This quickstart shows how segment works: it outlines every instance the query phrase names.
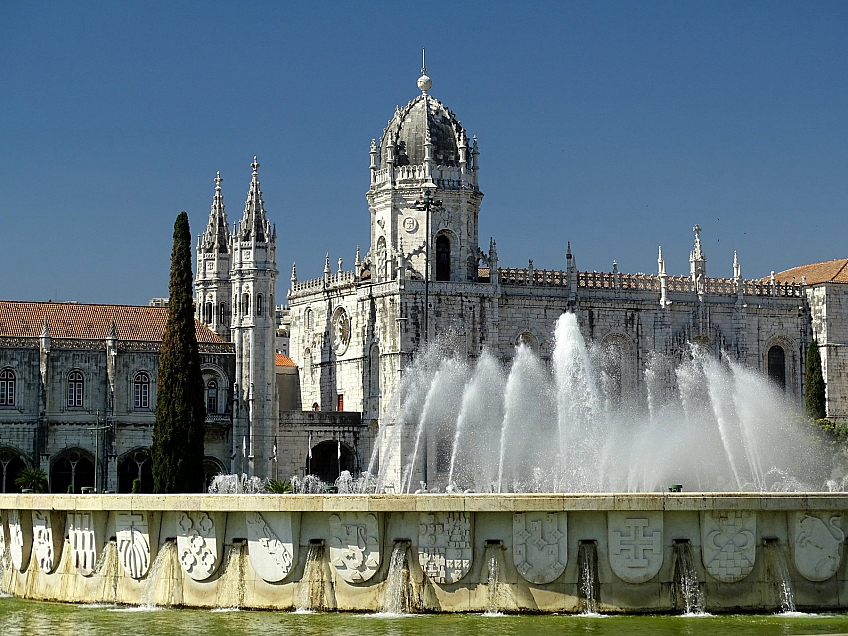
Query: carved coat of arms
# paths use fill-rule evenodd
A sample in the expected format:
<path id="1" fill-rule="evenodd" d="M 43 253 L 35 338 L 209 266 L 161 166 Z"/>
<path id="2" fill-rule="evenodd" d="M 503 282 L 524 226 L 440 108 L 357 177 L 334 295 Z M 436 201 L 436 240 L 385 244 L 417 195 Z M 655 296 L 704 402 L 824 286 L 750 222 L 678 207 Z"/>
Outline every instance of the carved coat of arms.
<path id="1" fill-rule="evenodd" d="M 119 559 L 125 571 L 134 579 L 140 579 L 147 573 L 151 563 L 150 524 L 147 514 L 141 513 L 119 512 L 116 516 L 116 537 Z"/>
<path id="2" fill-rule="evenodd" d="M 205 512 L 189 514 L 184 512 L 177 512 L 177 546 L 178 558 L 183 568 L 193 580 L 202 581 L 208 579 L 216 570 L 220 561 L 220 553 L 223 547 L 217 540 L 215 524 L 212 518 Z"/>
<path id="3" fill-rule="evenodd" d="M 835 574 L 841 562 L 841 555 L 840 548 L 845 536 L 841 526 L 842 522 L 842 515 L 837 513 L 825 514 L 824 519 L 811 513 L 795 513 L 794 536 L 794 559 L 796 567 L 801 574 L 809 580 L 818 582 L 827 580 Z"/>
<path id="4" fill-rule="evenodd" d="M 74 564 L 78 571 L 85 576 L 90 576 L 94 572 L 97 560 L 97 545 L 92 512 L 87 512 L 70 513 L 69 536 Z"/>
<path id="5" fill-rule="evenodd" d="M 9 510 L 8 515 L 9 539 L 10 543 L 9 547 L 12 563 L 17 570 L 22 571 L 28 566 L 31 554 L 32 542 L 32 537 L 31 514 L 21 515 L 19 510 Z"/>
<path id="6" fill-rule="evenodd" d="M 419 562 L 425 575 L 435 582 L 448 584 L 457 582 L 467 574 L 472 564 L 473 552 L 471 516 L 466 512 L 440 512 L 436 513 L 422 513 L 419 522 L 418 552 Z"/>
<path id="7" fill-rule="evenodd" d="M 368 513 L 347 512 L 332 514 L 329 519 L 331 537 L 329 546 L 330 554 L 330 561 L 341 578 L 350 583 L 359 583 L 369 580 L 376 572 L 380 564 L 380 533 L 376 515 Z"/>
<path id="8" fill-rule="evenodd" d="M 661 511 L 640 512 L 610 511 L 608 515 L 608 542 L 610 566 L 615 574 L 624 581 L 631 583 L 641 583 L 650 580 L 658 573 L 663 561 L 663 515 Z"/>
<path id="9" fill-rule="evenodd" d="M 706 570 L 715 578 L 723 582 L 737 582 L 746 577 L 753 568 L 756 556 L 756 517 L 754 511 L 704 511 L 701 515 L 702 558 Z"/>
<path id="10" fill-rule="evenodd" d="M 269 582 L 276 582 L 281 581 L 289 574 L 294 558 L 294 546 L 292 534 L 291 513 L 270 513 L 274 516 L 269 518 L 273 521 L 276 528 L 276 532 L 271 528 L 265 518 L 258 512 L 247 512 L 246 519 L 249 557 L 254 570 L 263 579 Z"/>
<path id="11" fill-rule="evenodd" d="M 532 583 L 543 584 L 552 582 L 562 574 L 567 562 L 567 512 L 520 512 L 513 515 L 513 557 L 516 568 L 523 578 Z"/>
<path id="12" fill-rule="evenodd" d="M 57 534 L 54 530 L 50 511 L 32 510 L 32 527 L 34 547 L 39 568 L 46 573 L 51 573 L 58 564 L 61 557 L 61 551 L 64 544 L 64 537 L 60 537 L 64 527 Z"/>

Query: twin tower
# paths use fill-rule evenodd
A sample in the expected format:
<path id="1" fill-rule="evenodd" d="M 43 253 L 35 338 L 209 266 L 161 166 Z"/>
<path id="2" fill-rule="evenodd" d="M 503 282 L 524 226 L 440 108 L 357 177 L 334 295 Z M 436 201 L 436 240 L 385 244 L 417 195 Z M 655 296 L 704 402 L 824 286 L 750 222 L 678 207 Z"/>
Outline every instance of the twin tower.
<path id="1" fill-rule="evenodd" d="M 262 457 L 271 446 L 278 417 L 278 403 L 275 397 L 275 292 L 278 273 L 276 266 L 276 228 L 268 222 L 258 178 L 259 164 L 254 156 L 251 181 L 242 218 L 230 229 L 225 211 L 219 172 L 215 180 L 215 192 L 207 228 L 199 238 L 197 246 L 197 271 L 195 282 L 197 318 L 225 340 L 233 342 L 235 350 L 235 379 L 233 407 L 233 445 L 235 450 L 232 469 L 236 473 L 260 474 L 267 465 L 267 457 Z"/>

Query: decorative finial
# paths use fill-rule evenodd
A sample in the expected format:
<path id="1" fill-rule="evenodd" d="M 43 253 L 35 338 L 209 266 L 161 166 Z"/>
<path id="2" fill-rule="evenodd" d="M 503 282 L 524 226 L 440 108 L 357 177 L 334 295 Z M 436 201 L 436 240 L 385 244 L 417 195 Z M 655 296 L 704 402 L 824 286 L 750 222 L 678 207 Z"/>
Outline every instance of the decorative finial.
<path id="1" fill-rule="evenodd" d="M 422 74 L 417 81 L 417 86 L 425 96 L 432 86 L 432 81 L 428 75 L 425 62 L 425 51 L 426 50 L 422 49 L 422 65 L 421 72 Z"/>
<path id="2" fill-rule="evenodd" d="M 216 186 L 216 191 L 220 191 L 221 189 L 221 184 L 223 180 L 220 175 L 220 171 L 217 171 L 216 178 L 214 179 Z"/>
<path id="3" fill-rule="evenodd" d="M 252 165 L 251 166 L 253 170 L 253 175 L 256 176 L 258 175 L 258 168 L 260 165 L 257 160 L 257 156 L 254 156 Z"/>
<path id="4" fill-rule="evenodd" d="M 291 276 L 291 281 L 294 285 L 297 281 L 296 262 L 293 262 Z"/>

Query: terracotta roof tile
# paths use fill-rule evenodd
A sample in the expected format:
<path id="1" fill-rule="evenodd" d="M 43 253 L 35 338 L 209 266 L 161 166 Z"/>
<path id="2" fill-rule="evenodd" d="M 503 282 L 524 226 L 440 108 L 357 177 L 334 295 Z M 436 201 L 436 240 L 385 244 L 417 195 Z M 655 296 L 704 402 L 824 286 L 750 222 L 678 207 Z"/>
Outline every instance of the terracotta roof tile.
<path id="1" fill-rule="evenodd" d="M 276 353 L 276 366 L 289 367 L 296 367 L 297 365 L 292 361 L 290 357 L 287 356 L 280 353 Z"/>
<path id="2" fill-rule="evenodd" d="M 797 283 L 801 283 L 802 277 L 806 277 L 806 284 L 811 285 L 828 282 L 839 283 L 848 283 L 848 258 L 844 258 L 824 262 L 805 265 L 797 267 L 775 274 L 775 280 L 778 282 L 792 282 L 793 277 Z M 763 280 L 769 280 L 769 278 Z"/>
<path id="3" fill-rule="evenodd" d="M 46 316 L 50 336 L 55 338 L 104 339 L 108 336 L 111 324 L 115 322 L 118 340 L 161 341 L 167 319 L 168 309 L 163 307 L 37 302 L 0 301 L 0 336 L 23 337 L 37 337 L 41 335 Z M 207 343 L 224 341 L 199 321 L 195 321 L 198 342 Z"/>

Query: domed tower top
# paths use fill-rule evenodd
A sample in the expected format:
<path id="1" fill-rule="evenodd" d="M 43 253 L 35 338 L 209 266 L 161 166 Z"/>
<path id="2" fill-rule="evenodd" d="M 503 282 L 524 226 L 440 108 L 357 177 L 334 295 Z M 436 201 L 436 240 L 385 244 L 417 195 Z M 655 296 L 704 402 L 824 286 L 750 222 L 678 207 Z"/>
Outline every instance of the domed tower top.
<path id="1" fill-rule="evenodd" d="M 476 137 L 471 145 L 466 132 L 454 113 L 443 104 L 428 93 L 433 85 L 426 68 L 422 65 L 421 74 L 416 83 L 422 93 L 402 107 L 398 106 L 393 117 L 385 129 L 377 147 L 376 141 L 372 143 L 372 185 L 376 187 L 401 182 L 408 183 L 412 181 L 430 182 L 435 186 L 448 189 L 468 188 L 477 189 L 477 156 Z"/>

